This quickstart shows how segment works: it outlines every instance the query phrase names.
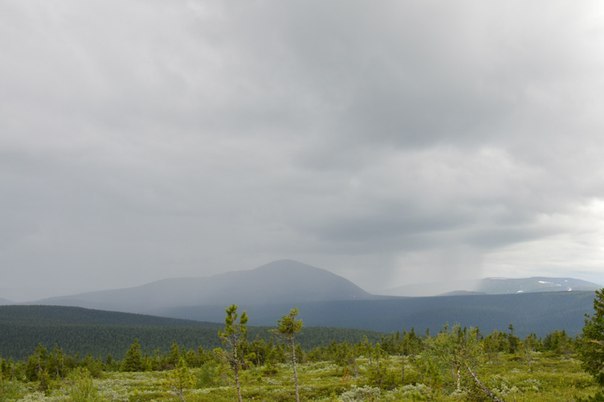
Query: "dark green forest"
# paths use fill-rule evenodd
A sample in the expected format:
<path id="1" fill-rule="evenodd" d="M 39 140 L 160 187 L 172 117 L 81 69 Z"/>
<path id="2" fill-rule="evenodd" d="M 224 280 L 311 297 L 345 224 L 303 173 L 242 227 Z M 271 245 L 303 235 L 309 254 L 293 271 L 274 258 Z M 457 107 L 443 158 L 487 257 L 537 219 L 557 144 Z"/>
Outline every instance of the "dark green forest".
<path id="1" fill-rule="evenodd" d="M 41 344 L 50 347 L 59 346 L 64 352 L 72 355 L 102 357 L 109 355 L 121 358 L 135 338 L 139 339 L 144 351 L 149 352 L 156 350 L 166 352 L 174 341 L 185 348 L 195 348 L 199 346 L 210 349 L 221 345 L 217 334 L 222 324 L 164 318 L 144 315 L 93 310 L 75 307 L 43 306 L 0 306 L 0 356 L 17 359 L 22 359 L 33 353 L 37 345 Z M 358 342 L 365 337 L 376 342 L 382 334 L 372 331 L 336 328 L 307 327 L 299 337 L 300 343 L 307 349 L 334 341 Z M 258 338 L 268 340 L 274 337 L 269 327 L 250 327 L 249 331 L 250 339 Z"/>

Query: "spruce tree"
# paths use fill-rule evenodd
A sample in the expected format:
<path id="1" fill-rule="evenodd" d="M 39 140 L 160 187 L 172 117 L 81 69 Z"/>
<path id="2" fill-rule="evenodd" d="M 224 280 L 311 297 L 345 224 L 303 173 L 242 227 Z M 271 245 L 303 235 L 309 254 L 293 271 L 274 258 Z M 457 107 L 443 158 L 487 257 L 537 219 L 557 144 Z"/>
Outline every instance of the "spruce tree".
<path id="1" fill-rule="evenodd" d="M 281 318 L 278 322 L 277 332 L 286 340 L 291 350 L 291 360 L 295 389 L 296 402 L 300 401 L 298 381 L 297 370 L 295 335 L 301 331 L 303 324 L 302 320 L 297 319 L 298 309 L 292 308 L 289 313 Z"/>
<path id="2" fill-rule="evenodd" d="M 140 342 L 136 338 L 127 352 L 122 365 L 122 371 L 134 372 L 139 371 L 144 371 L 144 365 Z"/>
<path id="3" fill-rule="evenodd" d="M 595 292 L 595 296 L 593 304 L 594 314 L 590 316 L 586 315 L 585 322 L 578 344 L 578 350 L 584 370 L 591 374 L 600 385 L 604 386 L 604 288 Z"/>
<path id="4" fill-rule="evenodd" d="M 237 314 L 238 305 L 231 305 L 226 309 L 225 326 L 223 331 L 219 331 L 219 335 L 226 348 L 225 356 L 234 374 L 236 388 L 238 400 L 240 402 L 242 401 L 241 389 L 239 373 L 245 363 L 244 356 L 244 348 L 246 343 L 248 318 L 246 312 L 243 312 L 239 318 L 239 322 L 237 324 L 238 312 Z"/>

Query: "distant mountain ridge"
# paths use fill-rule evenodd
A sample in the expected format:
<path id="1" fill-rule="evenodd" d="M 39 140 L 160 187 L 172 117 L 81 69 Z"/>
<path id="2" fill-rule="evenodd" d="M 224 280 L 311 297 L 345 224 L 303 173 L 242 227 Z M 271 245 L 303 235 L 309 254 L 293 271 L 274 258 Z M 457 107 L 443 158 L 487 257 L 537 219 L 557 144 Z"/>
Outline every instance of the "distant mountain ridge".
<path id="1" fill-rule="evenodd" d="M 0 305 L 9 305 L 14 303 L 10 300 L 4 298 L 0 298 Z"/>
<path id="2" fill-rule="evenodd" d="M 486 278 L 481 280 L 476 290 L 488 294 L 505 294 L 566 291 L 594 291 L 602 287 L 598 284 L 574 278 L 542 277 L 531 277 L 527 278 Z"/>
<path id="3" fill-rule="evenodd" d="M 249 305 L 274 304 L 294 304 L 304 302 L 369 299 L 371 295 L 350 281 L 326 270 L 291 260 L 278 260 L 251 270 L 229 272 L 209 277 L 165 279 L 136 287 L 92 292 L 40 300 L 36 304 L 75 306 L 105 310 L 141 313 L 156 313 L 172 307 L 198 305 L 209 305 L 224 306 L 232 304 Z"/>
<path id="4" fill-rule="evenodd" d="M 594 291 L 603 287 L 598 284 L 580 279 L 565 277 L 539 277 L 517 278 L 492 277 L 478 280 L 457 280 L 445 282 L 424 283 L 405 285 L 386 290 L 380 293 L 393 296 L 415 297 L 479 294 L 491 295 L 506 294 L 548 292 L 573 291 Z"/>

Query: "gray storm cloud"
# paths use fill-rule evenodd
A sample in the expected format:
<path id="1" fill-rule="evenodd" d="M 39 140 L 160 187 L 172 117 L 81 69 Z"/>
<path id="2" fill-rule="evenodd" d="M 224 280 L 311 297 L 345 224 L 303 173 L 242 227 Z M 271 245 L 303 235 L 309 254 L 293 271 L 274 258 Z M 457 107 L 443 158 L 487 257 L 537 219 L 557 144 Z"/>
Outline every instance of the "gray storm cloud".
<path id="1" fill-rule="evenodd" d="M 90 1 L 30 2 L 7 0 L 0 4 L 0 296 L 20 300 L 75 291 L 134 285 L 165 277 L 214 274 L 225 270 L 251 268 L 276 258 L 294 258 L 333 270 L 370 289 L 434 278 L 491 275 L 575 275 L 602 282 L 604 204 L 603 135 L 604 7 L 598 2 L 465 2 L 257 1 Z"/>

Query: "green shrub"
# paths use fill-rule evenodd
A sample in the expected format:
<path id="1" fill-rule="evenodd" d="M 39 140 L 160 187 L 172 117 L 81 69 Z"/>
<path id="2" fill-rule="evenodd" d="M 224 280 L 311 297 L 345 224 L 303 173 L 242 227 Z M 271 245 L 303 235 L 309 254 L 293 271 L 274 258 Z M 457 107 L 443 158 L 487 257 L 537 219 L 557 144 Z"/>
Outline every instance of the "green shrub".
<path id="1" fill-rule="evenodd" d="M 228 385 L 228 368 L 224 364 L 218 363 L 214 361 L 209 361 L 204 364 L 200 368 L 197 373 L 196 382 L 196 386 L 199 388 L 206 388 L 224 385 Z"/>
<path id="2" fill-rule="evenodd" d="M 23 386 L 19 383 L 15 381 L 0 380 L 0 401 L 5 401 L 16 400 L 23 396 L 23 394 L 25 391 Z"/>
<path id="3" fill-rule="evenodd" d="M 89 402 L 102 401 L 102 399 L 99 395 L 98 390 L 94 385 L 92 377 L 87 369 L 83 368 L 76 368 L 68 375 L 68 382 L 70 383 L 68 400 L 74 402 Z"/>

